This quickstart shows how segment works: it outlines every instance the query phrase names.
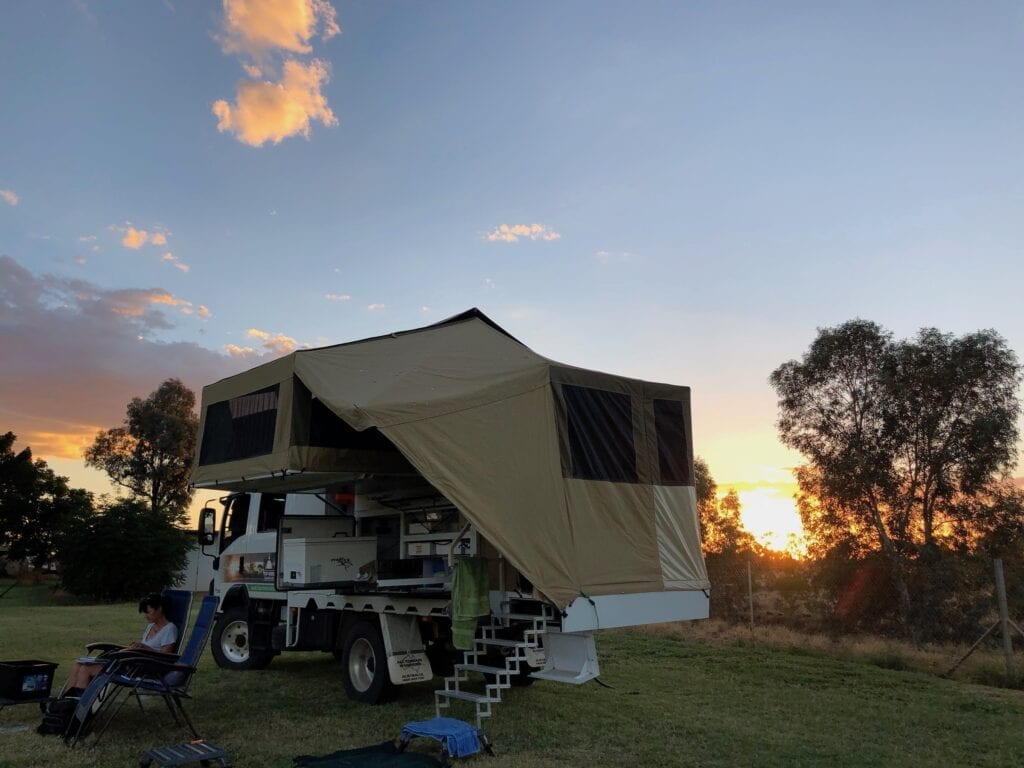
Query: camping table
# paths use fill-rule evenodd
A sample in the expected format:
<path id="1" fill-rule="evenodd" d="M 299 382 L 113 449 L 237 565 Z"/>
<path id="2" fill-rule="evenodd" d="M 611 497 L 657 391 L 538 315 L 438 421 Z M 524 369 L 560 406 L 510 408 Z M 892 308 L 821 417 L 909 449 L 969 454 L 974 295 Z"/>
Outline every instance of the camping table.
<path id="1" fill-rule="evenodd" d="M 230 768 L 230 763 L 224 750 L 209 743 L 202 740 L 170 746 L 154 748 L 145 753 L 140 763 L 140 768 L 148 768 L 155 761 L 160 768 L 168 768 L 198 762 L 204 766 L 212 765 L 212 761 L 223 768 Z"/>

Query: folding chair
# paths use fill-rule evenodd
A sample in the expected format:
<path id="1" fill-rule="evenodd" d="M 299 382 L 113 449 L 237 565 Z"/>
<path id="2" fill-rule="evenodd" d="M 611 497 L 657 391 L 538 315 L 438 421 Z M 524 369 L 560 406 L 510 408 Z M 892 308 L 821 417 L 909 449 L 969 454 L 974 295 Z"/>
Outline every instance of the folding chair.
<path id="1" fill-rule="evenodd" d="M 219 602 L 217 596 L 205 596 L 202 601 L 182 656 L 123 651 L 114 655 L 107 667 L 84 691 L 65 734 L 65 740 L 71 747 L 91 730 L 95 730 L 97 743 L 125 702 L 124 695 L 136 697 L 141 707 L 141 696 L 160 696 L 167 706 L 179 728 L 183 721 L 196 739 L 199 735 L 185 710 L 181 700 L 191 698 L 188 689 L 211 633 L 215 613 Z"/>
<path id="2" fill-rule="evenodd" d="M 177 627 L 177 639 L 171 653 L 176 654 L 180 653 L 185 636 L 192 604 L 193 594 L 190 590 L 172 589 L 163 589 L 160 594 L 169 597 L 170 605 L 166 618 Z M 124 645 L 106 642 L 93 642 L 86 646 L 87 652 L 91 655 L 102 657 L 106 654 L 125 649 Z"/>

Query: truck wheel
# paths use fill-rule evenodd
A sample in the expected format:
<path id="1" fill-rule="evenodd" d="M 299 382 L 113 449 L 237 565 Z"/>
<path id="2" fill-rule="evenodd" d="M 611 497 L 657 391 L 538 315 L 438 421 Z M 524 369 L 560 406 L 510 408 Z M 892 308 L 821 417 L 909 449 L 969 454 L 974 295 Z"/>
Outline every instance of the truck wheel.
<path id="1" fill-rule="evenodd" d="M 265 668 L 273 659 L 272 652 L 253 652 L 249 645 L 248 612 L 244 606 L 237 606 L 222 613 L 215 623 L 211 639 L 213 656 L 218 666 L 222 668 L 236 671 Z"/>
<path id="2" fill-rule="evenodd" d="M 380 630 L 376 623 L 365 620 L 358 620 L 348 630 L 343 644 L 342 665 L 344 686 L 348 698 L 366 704 L 374 705 L 386 702 L 395 695 L 396 689 L 390 680 L 386 653 Z"/>

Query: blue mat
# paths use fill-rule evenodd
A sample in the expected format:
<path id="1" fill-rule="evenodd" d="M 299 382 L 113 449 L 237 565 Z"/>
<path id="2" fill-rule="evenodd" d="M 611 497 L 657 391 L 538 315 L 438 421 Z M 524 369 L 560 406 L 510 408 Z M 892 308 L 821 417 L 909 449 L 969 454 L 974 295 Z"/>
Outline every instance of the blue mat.
<path id="1" fill-rule="evenodd" d="M 405 743 L 413 736 L 429 737 L 439 741 L 450 756 L 455 757 L 465 757 L 475 754 L 481 750 L 481 745 L 477 729 L 468 723 L 456 719 L 439 717 L 427 721 L 406 723 L 402 728 L 401 738 Z"/>

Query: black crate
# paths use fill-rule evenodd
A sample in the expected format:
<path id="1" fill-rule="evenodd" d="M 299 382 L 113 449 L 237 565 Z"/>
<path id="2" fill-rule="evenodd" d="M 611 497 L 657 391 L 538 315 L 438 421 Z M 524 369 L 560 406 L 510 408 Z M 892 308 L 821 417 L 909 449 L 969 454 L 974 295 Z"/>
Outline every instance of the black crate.
<path id="1" fill-rule="evenodd" d="M 38 660 L 20 660 L 16 661 L 0 661 L 0 698 L 18 701 L 41 699 L 49 697 L 57 664 Z"/>

